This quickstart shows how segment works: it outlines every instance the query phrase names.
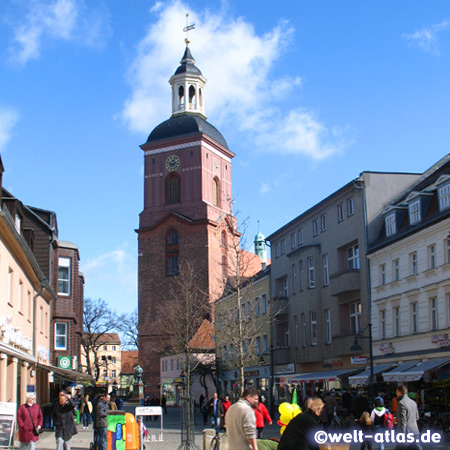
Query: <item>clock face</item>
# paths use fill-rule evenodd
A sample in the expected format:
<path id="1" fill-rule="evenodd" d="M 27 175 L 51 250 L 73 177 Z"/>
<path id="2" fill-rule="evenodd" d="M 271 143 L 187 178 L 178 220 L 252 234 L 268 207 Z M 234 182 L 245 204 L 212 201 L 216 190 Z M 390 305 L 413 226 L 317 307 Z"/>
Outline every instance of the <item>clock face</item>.
<path id="1" fill-rule="evenodd" d="M 167 170 L 171 172 L 177 170 L 180 165 L 180 160 L 178 156 L 176 155 L 171 155 L 166 159 L 165 166 Z"/>

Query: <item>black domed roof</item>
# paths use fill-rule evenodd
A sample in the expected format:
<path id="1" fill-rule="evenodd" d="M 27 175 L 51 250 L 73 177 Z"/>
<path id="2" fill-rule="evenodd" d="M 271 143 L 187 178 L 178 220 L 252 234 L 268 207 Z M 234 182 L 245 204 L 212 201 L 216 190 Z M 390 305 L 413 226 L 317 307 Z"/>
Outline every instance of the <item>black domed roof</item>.
<path id="1" fill-rule="evenodd" d="M 228 146 L 226 141 L 222 134 L 212 125 L 200 116 L 186 113 L 180 115 L 174 116 L 158 125 L 151 133 L 148 138 L 147 143 L 151 143 L 162 140 L 177 137 L 199 134 L 204 134 L 213 139 L 222 146 L 228 149 Z"/>

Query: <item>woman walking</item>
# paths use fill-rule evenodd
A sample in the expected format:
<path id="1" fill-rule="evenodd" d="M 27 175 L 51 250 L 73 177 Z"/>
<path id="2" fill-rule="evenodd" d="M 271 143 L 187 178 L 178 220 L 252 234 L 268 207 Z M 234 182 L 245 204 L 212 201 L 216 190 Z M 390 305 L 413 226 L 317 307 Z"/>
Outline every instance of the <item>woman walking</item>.
<path id="1" fill-rule="evenodd" d="M 39 439 L 39 431 L 41 430 L 43 423 L 43 417 L 40 406 L 35 403 L 35 393 L 30 393 L 26 395 L 26 403 L 19 406 L 17 414 L 17 420 L 19 428 L 19 439 L 20 443 L 19 448 L 21 450 L 34 450 L 36 441 Z"/>

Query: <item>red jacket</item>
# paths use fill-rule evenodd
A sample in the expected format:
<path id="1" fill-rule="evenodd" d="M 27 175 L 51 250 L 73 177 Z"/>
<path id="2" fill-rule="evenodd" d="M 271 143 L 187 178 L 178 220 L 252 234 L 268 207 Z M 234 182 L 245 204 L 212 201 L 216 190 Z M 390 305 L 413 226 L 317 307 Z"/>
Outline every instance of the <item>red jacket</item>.
<path id="1" fill-rule="evenodd" d="M 40 437 L 33 435 L 33 427 L 29 412 L 30 412 L 35 426 L 43 426 L 43 416 L 39 405 L 33 404 L 30 408 L 27 404 L 23 404 L 19 406 L 17 414 L 17 421 L 19 428 L 19 441 L 25 443 L 33 441 L 36 442 Z"/>
<path id="2" fill-rule="evenodd" d="M 256 427 L 259 428 L 264 428 L 265 424 L 264 419 L 269 423 L 271 424 L 272 420 L 266 407 L 263 403 L 259 403 L 257 408 L 255 409 L 256 421 Z"/>

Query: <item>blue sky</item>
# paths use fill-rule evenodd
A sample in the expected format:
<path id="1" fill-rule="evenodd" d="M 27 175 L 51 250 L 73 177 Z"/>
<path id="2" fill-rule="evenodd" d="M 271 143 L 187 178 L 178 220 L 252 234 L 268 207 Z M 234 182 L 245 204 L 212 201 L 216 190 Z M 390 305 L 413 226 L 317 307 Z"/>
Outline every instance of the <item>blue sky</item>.
<path id="1" fill-rule="evenodd" d="M 72 241 L 80 247 L 81 268 L 86 277 L 85 296 L 104 299 L 121 312 L 132 311 L 137 303 L 137 249 L 136 230 L 143 203 L 143 153 L 139 148 L 154 127 L 171 115 L 170 79 L 184 52 L 185 13 L 197 27 L 190 35 L 192 53 L 208 81 L 205 93 L 207 119 L 220 130 L 237 156 L 233 159 L 233 191 L 241 218 L 250 217 L 246 241 L 252 241 L 260 219 L 263 233 L 269 234 L 364 171 L 422 172 L 450 151 L 450 3 L 446 1 L 300 1 L 170 1 L 4 0 L 0 6 L 0 151 L 5 167 L 4 186 L 25 203 L 57 212 L 60 239 Z"/>

